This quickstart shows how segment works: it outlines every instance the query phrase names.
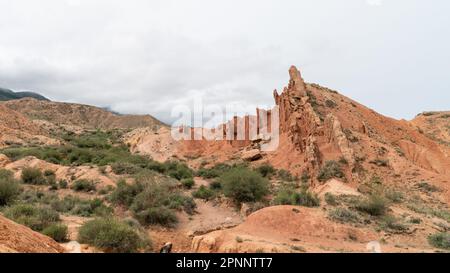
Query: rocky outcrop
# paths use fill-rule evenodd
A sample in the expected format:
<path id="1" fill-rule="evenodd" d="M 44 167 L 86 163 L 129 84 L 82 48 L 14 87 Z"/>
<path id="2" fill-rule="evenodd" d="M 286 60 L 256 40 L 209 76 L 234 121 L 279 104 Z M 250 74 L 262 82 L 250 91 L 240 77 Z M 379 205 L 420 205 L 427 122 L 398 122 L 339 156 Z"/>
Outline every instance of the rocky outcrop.
<path id="1" fill-rule="evenodd" d="M 302 78 L 300 73 L 294 65 L 289 69 L 290 79 L 289 84 L 280 96 L 275 89 L 274 96 L 276 104 L 279 108 L 280 122 L 280 133 L 285 134 L 296 148 L 297 152 L 305 154 L 306 169 L 316 170 L 322 161 L 321 155 L 317 141 L 317 136 L 323 135 L 322 131 L 322 122 L 310 103 L 306 88 L 306 85 Z"/>
<path id="2" fill-rule="evenodd" d="M 355 157 L 354 150 L 350 147 L 350 142 L 347 137 L 343 130 L 342 126 L 340 122 L 333 114 L 328 114 L 325 120 L 325 135 L 329 143 L 333 143 L 336 147 L 342 154 L 342 155 L 351 167 L 353 168 L 355 163 Z"/>
<path id="3" fill-rule="evenodd" d="M 215 231 L 205 235 L 194 237 L 192 241 L 191 251 L 203 253 L 236 253 L 277 252 L 281 253 L 296 252 L 324 252 L 324 248 L 329 251 L 339 251 L 344 248 L 350 252 L 364 252 L 365 244 L 378 237 L 372 231 L 364 229 L 357 229 L 333 222 L 327 219 L 325 214 L 320 210 L 301 207 L 289 206 L 276 206 L 262 209 L 250 215 L 245 222 L 233 228 L 225 230 Z M 354 239 L 353 241 L 346 240 L 351 233 Z M 318 248 L 322 245 L 322 249 Z"/>

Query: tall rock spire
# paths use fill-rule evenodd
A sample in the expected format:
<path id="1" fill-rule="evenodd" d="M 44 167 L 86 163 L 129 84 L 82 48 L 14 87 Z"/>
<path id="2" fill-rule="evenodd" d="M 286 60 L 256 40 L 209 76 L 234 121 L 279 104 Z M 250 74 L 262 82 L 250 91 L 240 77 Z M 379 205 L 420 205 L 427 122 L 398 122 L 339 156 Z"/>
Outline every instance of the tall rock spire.
<path id="1" fill-rule="evenodd" d="M 304 81 L 299 70 L 294 66 L 290 66 L 292 67 L 289 70 L 290 78 L 289 87 L 289 91 L 291 91 L 295 97 L 302 97 L 306 96 L 306 86 Z"/>

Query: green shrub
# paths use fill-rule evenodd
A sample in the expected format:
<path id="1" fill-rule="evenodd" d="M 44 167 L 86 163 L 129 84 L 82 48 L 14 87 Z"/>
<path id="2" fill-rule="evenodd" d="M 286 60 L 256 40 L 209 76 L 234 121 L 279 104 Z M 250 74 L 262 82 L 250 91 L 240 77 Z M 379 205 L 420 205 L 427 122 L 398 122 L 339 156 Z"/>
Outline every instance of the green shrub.
<path id="1" fill-rule="evenodd" d="M 434 234 L 428 237 L 429 244 L 433 246 L 433 247 L 443 249 L 450 250 L 450 233 L 436 233 L 438 234 Z"/>
<path id="2" fill-rule="evenodd" d="M 167 207 L 171 209 L 186 209 L 186 213 L 191 213 L 193 206 L 195 209 L 195 204 L 191 198 L 185 196 L 177 191 L 172 190 L 166 185 L 152 183 L 144 187 L 144 188 L 140 193 L 136 195 L 130 207 L 132 211 L 137 212 L 135 213 L 145 210 L 149 208 L 155 208 L 163 206 Z"/>
<path id="3" fill-rule="evenodd" d="M 358 214 L 345 208 L 337 208 L 329 212 L 329 218 L 335 221 L 343 223 L 355 223 L 359 222 L 359 218 Z"/>
<path id="4" fill-rule="evenodd" d="M 20 224 L 22 224 L 36 231 L 41 231 L 47 227 L 51 225 L 60 221 L 59 214 L 54 210 L 49 208 L 31 205 L 19 204 L 7 208 L 4 212 L 4 216 Z"/>
<path id="5" fill-rule="evenodd" d="M 14 177 L 14 173 L 11 171 L 4 169 L 0 169 L 0 179 L 12 179 Z"/>
<path id="6" fill-rule="evenodd" d="M 195 198 L 199 199 L 210 200 L 214 198 L 215 197 L 215 193 L 212 189 L 208 188 L 203 185 L 198 189 L 198 190 L 192 193 L 192 196 Z"/>
<path id="7" fill-rule="evenodd" d="M 63 242 L 67 241 L 68 231 L 68 227 L 65 225 L 58 224 L 54 224 L 45 228 L 41 233 L 53 239 L 58 242 Z"/>
<path id="8" fill-rule="evenodd" d="M 128 207 L 131 206 L 132 203 L 136 195 L 143 191 L 144 186 L 140 183 L 127 184 L 124 180 L 120 180 L 117 184 L 117 185 L 116 189 L 112 192 L 110 196 L 110 200 L 113 204 L 120 205 Z"/>
<path id="9" fill-rule="evenodd" d="M 51 176 L 55 176 L 55 172 L 51 170 L 45 170 L 44 172 L 44 176 L 47 177 Z"/>
<path id="10" fill-rule="evenodd" d="M 167 173 L 170 177 L 180 180 L 189 178 L 193 178 L 193 172 L 186 164 L 178 162 L 173 161 L 169 161 L 165 163 L 164 163 L 166 167 Z"/>
<path id="11" fill-rule="evenodd" d="M 276 171 L 273 166 L 272 166 L 269 164 L 264 164 L 255 169 L 257 170 L 256 171 L 260 173 L 263 177 L 270 178 Z"/>
<path id="12" fill-rule="evenodd" d="M 364 200 L 362 200 L 357 204 L 356 208 L 360 211 L 368 214 L 374 216 L 383 216 L 388 208 L 386 200 L 380 196 L 376 195 L 371 195 L 370 197 Z"/>
<path id="13" fill-rule="evenodd" d="M 267 179 L 263 178 L 260 174 L 251 170 L 244 168 L 235 168 L 226 172 L 221 176 L 219 180 L 223 187 L 224 194 L 228 197 L 232 199 L 237 203 L 248 202 L 253 202 L 262 200 L 264 196 L 268 195 L 268 183 Z"/>
<path id="14" fill-rule="evenodd" d="M 134 253 L 145 247 L 145 242 L 134 229 L 127 224 L 118 220 L 111 218 L 99 218 L 86 223 L 79 229 L 78 242 L 91 245 L 106 251 L 104 252 L 123 253 Z"/>
<path id="15" fill-rule="evenodd" d="M 184 188 L 189 189 L 191 189 L 195 184 L 195 182 L 193 178 L 186 178 L 188 179 L 183 179 L 181 182 Z"/>
<path id="16" fill-rule="evenodd" d="M 311 177 L 308 172 L 303 172 L 302 177 L 301 175 L 301 180 L 302 184 L 309 184 L 309 183 L 311 179 Z"/>
<path id="17" fill-rule="evenodd" d="M 278 178 L 281 180 L 289 182 L 294 181 L 294 177 L 293 176 L 289 171 L 282 169 L 280 169 L 277 174 Z"/>
<path id="18" fill-rule="evenodd" d="M 214 190 L 221 190 L 222 188 L 222 184 L 218 181 L 214 181 L 210 183 L 210 188 Z"/>
<path id="19" fill-rule="evenodd" d="M 17 181 L 11 176 L 4 174 L 0 176 L 0 207 L 9 205 L 15 201 L 19 195 L 21 191 L 21 187 L 18 181 Z"/>
<path id="20" fill-rule="evenodd" d="M 67 189 L 68 187 L 68 182 L 65 180 L 60 180 L 59 183 L 59 187 L 62 189 Z"/>
<path id="21" fill-rule="evenodd" d="M 81 199 L 77 197 L 70 196 L 66 196 L 62 199 L 57 198 L 51 201 L 49 205 L 58 212 L 63 213 L 85 217 L 98 216 L 110 216 L 113 212 L 112 208 L 105 205 L 103 201 L 99 199 L 87 200 Z"/>
<path id="22" fill-rule="evenodd" d="M 172 193 L 167 196 L 167 201 L 163 202 L 163 205 L 170 209 L 180 210 L 184 210 L 187 213 L 191 215 L 193 214 L 196 208 L 196 204 L 193 198 L 189 196 L 186 196 L 180 193 Z"/>
<path id="23" fill-rule="evenodd" d="M 324 166 L 323 166 L 319 172 L 318 177 L 317 177 L 319 181 L 324 182 L 329 180 L 333 178 L 338 178 L 342 179 L 345 178 L 345 174 L 342 170 L 341 166 L 338 162 L 334 161 L 327 161 Z"/>
<path id="24" fill-rule="evenodd" d="M 400 222 L 400 220 L 390 215 L 387 215 L 382 218 L 381 223 L 380 225 L 382 229 L 389 231 L 404 231 L 408 230 L 408 228 L 405 224 Z"/>
<path id="25" fill-rule="evenodd" d="M 42 185 L 46 184 L 46 181 L 42 173 L 39 169 L 35 168 L 23 168 L 21 176 L 23 183 L 27 184 L 38 185 Z"/>
<path id="26" fill-rule="evenodd" d="M 328 205 L 335 206 L 339 204 L 339 202 L 337 200 L 336 196 L 330 193 L 326 193 L 324 197 L 325 197 L 325 201 Z"/>
<path id="27" fill-rule="evenodd" d="M 320 201 L 317 195 L 305 190 L 298 192 L 293 189 L 289 188 L 284 188 L 279 190 L 273 202 L 277 205 L 295 205 L 309 207 L 316 207 L 320 205 Z"/>
<path id="28" fill-rule="evenodd" d="M 118 162 L 111 164 L 112 171 L 116 174 L 118 175 L 131 174 L 135 174 L 141 170 L 141 168 L 140 167 L 130 163 L 126 162 Z"/>
<path id="29" fill-rule="evenodd" d="M 141 223 L 144 225 L 160 225 L 162 226 L 171 227 L 175 226 L 178 222 L 178 220 L 174 212 L 167 208 L 163 207 L 153 207 L 139 212 L 135 214 L 136 218 Z"/>
<path id="30" fill-rule="evenodd" d="M 401 192 L 393 190 L 387 190 L 385 194 L 385 197 L 392 202 L 396 203 L 400 203 L 403 202 L 404 198 L 404 194 Z"/>
<path id="31" fill-rule="evenodd" d="M 222 163 L 220 163 L 209 169 L 201 168 L 197 173 L 197 175 L 201 177 L 206 179 L 210 179 L 219 177 L 225 172 L 231 169 L 233 167 L 232 166 Z"/>
<path id="32" fill-rule="evenodd" d="M 75 181 L 71 187 L 72 190 L 79 192 L 87 192 L 96 191 L 96 187 L 94 182 L 89 180 L 84 179 L 80 179 L 80 180 Z"/>

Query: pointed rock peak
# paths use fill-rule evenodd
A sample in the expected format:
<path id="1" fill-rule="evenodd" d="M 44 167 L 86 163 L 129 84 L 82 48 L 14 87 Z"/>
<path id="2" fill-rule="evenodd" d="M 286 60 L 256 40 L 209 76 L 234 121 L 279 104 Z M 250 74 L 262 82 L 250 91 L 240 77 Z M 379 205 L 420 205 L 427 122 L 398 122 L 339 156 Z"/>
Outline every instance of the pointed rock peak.
<path id="1" fill-rule="evenodd" d="M 295 67 L 297 66 L 291 66 L 289 70 L 290 78 L 292 80 L 295 82 L 303 81 L 302 80 L 300 71 Z"/>
<path id="2" fill-rule="evenodd" d="M 306 94 L 306 86 L 304 81 L 299 70 L 294 66 L 291 66 L 290 70 L 289 68 L 290 80 L 288 89 L 292 92 L 298 97 L 304 97 Z"/>

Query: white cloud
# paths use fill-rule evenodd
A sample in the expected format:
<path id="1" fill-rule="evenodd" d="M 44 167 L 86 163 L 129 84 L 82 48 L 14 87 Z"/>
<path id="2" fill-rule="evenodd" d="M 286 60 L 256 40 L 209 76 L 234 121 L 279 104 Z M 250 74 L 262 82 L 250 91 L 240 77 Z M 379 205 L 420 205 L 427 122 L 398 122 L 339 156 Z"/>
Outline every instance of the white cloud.
<path id="1" fill-rule="evenodd" d="M 447 36 L 450 20 L 445 12 L 450 5 L 445 1 L 428 2 L 416 0 L 395 0 L 388 2 L 373 0 L 364 3 L 383 3 L 382 8 L 372 9 L 359 0 L 337 1 L 333 0 L 305 1 L 234 0 L 224 1 L 193 0 L 189 1 L 161 0 L 66 0 L 16 1 L 0 0 L 0 8 L 3 12 L 0 18 L 0 86 L 14 89 L 39 91 L 53 99 L 107 106 L 124 113 L 149 113 L 166 121 L 170 120 L 171 108 L 177 103 L 189 104 L 195 95 L 202 94 L 206 103 L 240 103 L 246 105 L 273 105 L 272 92 L 274 88 L 280 89 L 288 82 L 287 70 L 292 63 L 302 68 L 306 81 L 322 83 L 353 97 L 386 114 L 398 117 L 410 117 L 417 112 L 448 107 L 450 83 L 445 71 L 449 70 L 449 40 Z"/>

